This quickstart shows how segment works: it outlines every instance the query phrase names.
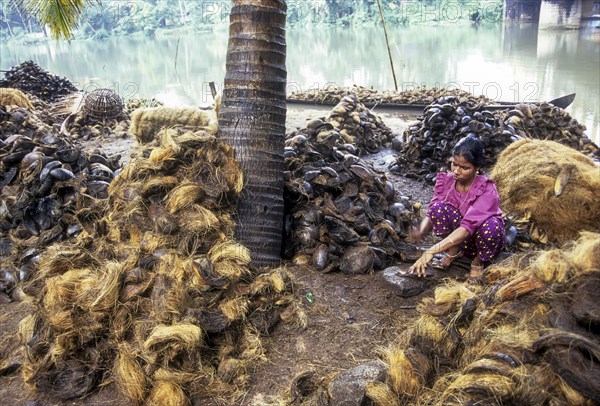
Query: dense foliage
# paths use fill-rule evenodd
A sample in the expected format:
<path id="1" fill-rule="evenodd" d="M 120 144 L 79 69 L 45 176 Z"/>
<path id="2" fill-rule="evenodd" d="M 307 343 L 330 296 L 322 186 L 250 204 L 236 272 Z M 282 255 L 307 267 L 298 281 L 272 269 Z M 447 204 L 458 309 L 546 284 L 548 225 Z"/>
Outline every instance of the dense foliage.
<path id="1" fill-rule="evenodd" d="M 153 35 L 159 30 L 176 30 L 185 29 L 195 31 L 209 30 L 217 26 L 227 27 L 231 4 L 230 0 L 99 0 L 85 7 L 82 18 L 74 32 L 74 38 L 95 38 L 100 39 L 113 35 L 126 35 L 134 33 Z M 463 21 L 484 22 L 493 22 L 502 20 L 503 1 L 497 0 L 380 0 L 387 24 L 392 25 L 452 23 Z M 288 0 L 288 26 L 381 24 L 377 0 Z M 0 34 L 3 39 L 12 38 L 22 38 L 29 34 L 40 37 L 47 34 L 36 19 L 30 16 L 19 2 L 3 1 L 0 4 Z"/>

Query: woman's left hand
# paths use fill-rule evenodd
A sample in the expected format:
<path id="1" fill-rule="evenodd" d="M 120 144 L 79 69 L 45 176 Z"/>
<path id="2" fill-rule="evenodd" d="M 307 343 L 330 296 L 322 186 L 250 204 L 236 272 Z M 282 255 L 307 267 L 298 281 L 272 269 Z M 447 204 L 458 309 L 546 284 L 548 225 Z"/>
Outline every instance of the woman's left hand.
<path id="1" fill-rule="evenodd" d="M 425 251 L 419 259 L 408 269 L 413 271 L 412 272 L 417 274 L 417 276 L 422 277 L 426 277 L 426 271 L 428 263 L 432 260 L 434 254 L 429 252 L 430 251 Z"/>

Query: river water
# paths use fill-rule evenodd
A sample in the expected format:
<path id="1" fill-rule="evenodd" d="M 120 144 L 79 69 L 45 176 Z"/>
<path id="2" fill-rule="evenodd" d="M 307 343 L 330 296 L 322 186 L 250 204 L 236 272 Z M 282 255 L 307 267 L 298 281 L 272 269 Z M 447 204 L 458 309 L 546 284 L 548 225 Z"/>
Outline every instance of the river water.
<path id="1" fill-rule="evenodd" d="M 544 101 L 573 92 L 577 94 L 574 102 L 567 110 L 575 119 L 587 127 L 586 134 L 598 144 L 600 139 L 600 30 L 550 31 L 538 30 L 536 25 L 492 25 L 387 26 L 399 91 L 413 89 L 419 86 L 456 88 L 503 101 Z M 209 82 L 214 81 L 220 88 L 225 74 L 225 58 L 227 42 L 227 28 L 212 32 L 155 38 L 114 38 L 102 41 L 86 40 L 67 42 L 51 42 L 26 46 L 0 45 L 0 69 L 5 70 L 26 60 L 33 60 L 46 70 L 69 79 L 79 88 L 89 90 L 101 87 L 110 87 L 126 99 L 137 97 L 156 97 L 168 105 L 207 105 L 212 101 Z M 288 92 L 337 86 L 361 85 L 378 89 L 393 89 L 394 85 L 383 30 L 379 27 L 343 28 L 335 27 L 305 28 L 288 28 L 287 48 Z"/>

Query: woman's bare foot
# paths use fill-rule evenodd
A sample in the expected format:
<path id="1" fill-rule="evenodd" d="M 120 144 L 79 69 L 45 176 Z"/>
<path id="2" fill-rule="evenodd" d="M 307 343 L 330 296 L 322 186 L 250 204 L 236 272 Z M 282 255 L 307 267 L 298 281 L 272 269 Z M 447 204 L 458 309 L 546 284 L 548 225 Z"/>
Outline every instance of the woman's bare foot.
<path id="1" fill-rule="evenodd" d="M 484 266 L 483 261 L 478 257 L 480 256 L 476 256 L 473 260 L 471 264 L 471 267 L 469 276 L 473 278 L 481 278 L 483 275 Z"/>
<path id="2" fill-rule="evenodd" d="M 459 248 L 455 246 L 448 249 L 441 262 L 441 263 L 444 268 L 448 268 L 453 262 L 453 261 L 463 255 Z"/>

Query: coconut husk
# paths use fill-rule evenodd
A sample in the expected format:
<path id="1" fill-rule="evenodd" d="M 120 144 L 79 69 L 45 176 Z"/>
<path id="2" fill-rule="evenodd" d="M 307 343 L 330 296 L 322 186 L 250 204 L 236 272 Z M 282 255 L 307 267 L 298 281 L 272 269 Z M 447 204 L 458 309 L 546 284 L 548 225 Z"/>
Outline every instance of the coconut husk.
<path id="1" fill-rule="evenodd" d="M 211 110 L 202 110 L 198 108 L 189 107 L 181 108 L 156 107 L 152 108 L 143 108 L 137 109 L 131 113 L 131 120 L 130 133 L 135 137 L 139 144 L 144 144 L 153 141 L 155 134 L 160 133 L 160 129 L 172 127 L 178 125 L 205 131 L 211 134 L 215 135 L 217 131 L 217 116 L 215 111 Z"/>
<path id="2" fill-rule="evenodd" d="M 7 106 L 16 106 L 28 109 L 33 109 L 34 107 L 30 100 L 28 99 L 27 95 L 18 89 L 10 88 L 0 88 L 0 105 Z"/>
<path id="3" fill-rule="evenodd" d="M 377 382 L 372 382 L 368 381 L 365 388 L 365 393 L 368 398 L 377 406 L 399 406 L 401 405 L 400 401 L 395 393 L 385 384 Z"/>
<path id="4" fill-rule="evenodd" d="M 487 404 L 492 405 L 497 403 L 499 399 L 510 399 L 516 388 L 515 382 L 510 378 L 500 375 L 485 373 L 469 373 L 456 376 L 440 396 L 440 403 L 446 405 L 453 405 L 475 403 L 484 405 Z"/>
<path id="5" fill-rule="evenodd" d="M 191 402 L 181 386 L 169 381 L 156 381 L 153 386 L 151 391 L 145 403 L 149 406 L 187 406 L 191 405 Z"/>
<path id="6" fill-rule="evenodd" d="M 546 285 L 536 277 L 532 275 L 521 275 L 511 280 L 508 284 L 501 287 L 496 294 L 496 300 L 500 302 L 512 300 L 519 297 L 530 293 L 534 291 L 541 291 Z"/>
<path id="7" fill-rule="evenodd" d="M 133 403 L 164 404 L 173 399 L 180 403 L 188 402 L 187 395 L 193 392 L 194 402 L 200 404 L 207 398 L 234 396 L 248 384 L 252 365 L 266 360 L 260 334 L 268 334 L 280 319 L 294 325 L 305 325 L 306 318 L 294 293 L 292 274 L 282 268 L 256 277 L 249 268 L 250 259 L 248 250 L 233 240 L 235 224 L 232 220 L 234 205 L 242 188 L 243 178 L 232 149 L 205 133 L 170 128 L 162 132 L 131 161 L 107 188 L 108 199 L 89 208 L 84 201 L 75 218 L 85 228 L 74 242 L 54 246 L 45 252 L 41 260 L 36 331 L 26 345 L 27 356 L 22 368 L 23 376 L 39 390 L 61 373 L 58 391 L 65 393 L 79 387 L 83 372 L 76 375 L 62 374 L 72 359 L 88 367 L 85 392 L 107 382 L 113 370 L 120 387 Z M 217 375 L 220 361 L 234 358 L 242 363 L 241 373 Z M 186 187 L 197 185 L 202 191 L 191 198 Z M 155 149 L 170 150 L 168 155 L 152 154 Z M 90 364 L 88 352 L 96 354 L 96 360 Z M 128 388 L 127 380 L 137 382 Z"/>
<path id="8" fill-rule="evenodd" d="M 450 333 L 450 329 L 447 328 L 448 321 L 444 320 L 440 320 L 434 317 L 422 314 L 416 322 L 411 332 L 411 336 L 409 345 L 417 349 L 427 355 L 434 353 L 438 354 L 439 357 L 443 358 L 443 362 L 447 362 L 454 356 L 458 344 L 457 337 L 453 337 Z"/>
<path id="9" fill-rule="evenodd" d="M 590 158 L 575 150 L 552 141 L 520 140 L 506 148 L 499 157 L 491 176 L 496 183 L 501 199 L 502 208 L 505 212 L 518 216 L 528 216 L 534 225 L 545 232 L 550 242 L 564 243 L 577 237 L 581 231 L 600 231 L 600 200 L 596 198 L 600 193 L 600 182 L 599 169 Z"/>
<path id="10" fill-rule="evenodd" d="M 406 350 L 390 350 L 385 353 L 384 357 L 388 365 L 388 377 L 392 390 L 402 396 L 410 398 L 414 398 L 424 389 L 433 370 L 433 365 L 430 359 L 414 348 L 409 348 Z"/>
<path id="11" fill-rule="evenodd" d="M 123 343 L 119 348 L 117 357 L 113 367 L 113 373 L 115 377 L 115 382 L 122 392 L 126 394 L 136 405 L 142 404 L 147 394 L 147 380 L 146 375 L 141 365 L 136 359 L 135 355 L 130 347 Z"/>
<path id="12" fill-rule="evenodd" d="M 593 268 L 598 256 L 595 248 L 600 234 L 584 232 L 579 239 L 568 244 L 564 248 L 521 255 L 492 267 L 495 277 L 490 285 L 470 291 L 451 284 L 438 287 L 433 298 L 426 298 L 417 306 L 420 316 L 406 328 L 397 345 L 389 348 L 383 355 L 389 367 L 388 389 L 399 394 L 411 392 L 401 388 L 412 381 L 419 400 L 425 404 L 572 404 L 589 405 L 597 403 L 600 348 L 597 343 L 597 292 L 599 288 L 599 272 Z M 431 375 L 425 382 L 400 374 L 406 371 L 413 372 L 418 369 L 406 355 L 408 350 L 418 350 L 423 357 L 424 365 L 431 365 Z M 387 359 L 388 354 L 405 354 L 394 362 Z M 475 313 L 465 311 L 469 302 L 474 304 Z M 394 365 L 404 364 L 405 368 L 393 369 Z"/>
<path id="13" fill-rule="evenodd" d="M 537 352 L 543 354 L 544 359 L 548 361 L 556 373 L 571 387 L 595 402 L 600 402 L 600 345 L 596 342 L 578 334 L 557 330 L 548 332 L 533 344 L 533 349 Z"/>
<path id="14" fill-rule="evenodd" d="M 145 350 L 160 353 L 184 351 L 182 352 L 190 353 L 199 347 L 202 343 L 202 334 L 201 330 L 198 326 L 191 324 L 181 324 L 169 326 L 165 325 L 159 325 L 154 328 L 144 343 L 143 346 Z"/>
<path id="15" fill-rule="evenodd" d="M 572 247 L 570 250 L 569 260 L 572 262 L 574 270 L 578 273 L 594 272 L 600 270 L 600 236 L 598 233 L 586 232 L 582 232 L 580 237 Z"/>
<path id="16" fill-rule="evenodd" d="M 312 404 L 320 404 L 315 401 L 320 391 L 323 390 L 323 379 L 318 376 L 316 371 L 312 370 L 303 371 L 292 378 L 289 391 L 290 399 L 290 403 L 299 405 Z"/>
<path id="17" fill-rule="evenodd" d="M 600 325 L 600 301 L 598 301 L 598 292 L 600 292 L 600 271 L 585 274 L 576 279 L 569 290 L 574 293 L 574 299 L 571 305 L 570 311 L 578 322 L 589 329 L 597 329 Z"/>

